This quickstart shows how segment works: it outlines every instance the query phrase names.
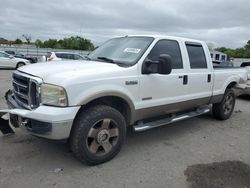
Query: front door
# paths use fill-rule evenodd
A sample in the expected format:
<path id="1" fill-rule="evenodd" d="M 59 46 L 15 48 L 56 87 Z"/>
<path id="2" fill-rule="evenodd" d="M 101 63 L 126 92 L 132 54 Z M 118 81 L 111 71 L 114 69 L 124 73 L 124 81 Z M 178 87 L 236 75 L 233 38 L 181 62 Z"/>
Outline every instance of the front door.
<path id="1" fill-rule="evenodd" d="M 159 56 L 162 54 L 167 54 L 171 56 L 172 60 L 172 64 L 173 70 L 169 75 L 161 75 L 156 73 L 152 74 L 141 74 L 140 79 L 140 101 L 138 107 L 140 112 L 139 116 L 143 119 L 143 116 L 147 117 L 157 115 L 178 111 L 183 108 L 182 103 L 185 99 L 188 89 L 188 85 L 186 81 L 187 71 L 186 66 L 183 62 L 182 54 L 180 48 L 179 42 L 174 40 L 166 40 L 164 39 L 157 42 L 148 55 L 146 59 L 153 61 L 158 61 Z"/>

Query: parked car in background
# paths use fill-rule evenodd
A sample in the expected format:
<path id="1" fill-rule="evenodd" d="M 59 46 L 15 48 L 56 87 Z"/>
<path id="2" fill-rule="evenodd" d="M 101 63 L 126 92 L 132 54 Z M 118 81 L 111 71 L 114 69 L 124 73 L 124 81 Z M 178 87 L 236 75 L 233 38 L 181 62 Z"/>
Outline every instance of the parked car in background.
<path id="1" fill-rule="evenodd" d="M 228 61 L 220 62 L 214 62 L 213 60 L 213 66 L 216 68 L 221 68 L 219 67 L 223 68 L 230 67 L 235 67 L 233 63 L 233 62 Z"/>
<path id="2" fill-rule="evenodd" d="M 14 57 L 21 58 L 25 59 L 30 61 L 30 63 L 37 63 L 38 62 L 38 58 L 34 56 L 31 56 L 25 55 L 21 53 L 17 53 L 14 51 L 6 50 L 8 51 L 4 51 L 10 55 L 13 55 Z"/>
<path id="3" fill-rule="evenodd" d="M 54 61 L 69 60 L 83 60 L 87 59 L 85 57 L 80 55 L 76 53 L 66 52 L 49 52 L 47 57 L 47 61 Z"/>
<path id="4" fill-rule="evenodd" d="M 14 56 L 2 51 L 0 51 L 0 67 L 3 68 L 14 68 L 16 69 L 20 67 L 25 65 L 30 64 L 29 60 L 24 59 L 22 58 L 18 58 L 14 57 Z"/>
<path id="5" fill-rule="evenodd" d="M 15 55 L 15 51 L 7 50 L 8 51 L 3 51 L 9 54 L 14 56 Z"/>
<path id="6" fill-rule="evenodd" d="M 247 70 L 248 74 L 248 78 L 247 87 L 245 91 L 245 94 L 250 95 L 250 62 L 243 62 L 241 65 L 241 67 L 245 67 Z"/>

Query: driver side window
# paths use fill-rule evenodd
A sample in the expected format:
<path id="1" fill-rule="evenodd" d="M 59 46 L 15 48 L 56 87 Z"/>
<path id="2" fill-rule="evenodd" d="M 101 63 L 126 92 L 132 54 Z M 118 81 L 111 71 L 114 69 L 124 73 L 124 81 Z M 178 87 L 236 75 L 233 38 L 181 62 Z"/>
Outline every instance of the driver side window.
<path id="1" fill-rule="evenodd" d="M 147 58 L 151 60 L 152 61 L 158 61 L 159 56 L 162 54 L 167 54 L 171 56 L 172 60 L 172 65 L 173 69 L 183 69 L 183 65 L 181 53 L 179 45 L 177 41 L 173 40 L 165 40 L 165 39 L 157 42 L 149 54 Z"/>

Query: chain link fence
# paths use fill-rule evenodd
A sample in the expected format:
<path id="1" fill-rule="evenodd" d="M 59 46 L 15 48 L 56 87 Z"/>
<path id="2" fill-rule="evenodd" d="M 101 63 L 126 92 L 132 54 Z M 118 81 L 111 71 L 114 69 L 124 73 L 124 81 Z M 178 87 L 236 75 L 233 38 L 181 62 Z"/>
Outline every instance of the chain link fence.
<path id="1" fill-rule="evenodd" d="M 14 51 L 16 55 L 17 54 L 22 54 L 26 56 L 33 56 L 38 57 L 45 56 L 49 53 L 47 52 L 69 52 L 76 53 L 82 55 L 86 55 L 91 51 L 74 50 L 65 49 L 61 49 L 43 48 L 37 48 L 34 46 L 8 46 L 0 45 L 0 51 Z"/>

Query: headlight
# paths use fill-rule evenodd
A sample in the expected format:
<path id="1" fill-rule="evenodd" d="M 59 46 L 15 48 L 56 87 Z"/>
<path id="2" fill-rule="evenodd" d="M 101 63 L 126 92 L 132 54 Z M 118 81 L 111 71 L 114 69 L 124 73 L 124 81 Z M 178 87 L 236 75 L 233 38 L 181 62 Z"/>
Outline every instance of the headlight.
<path id="1" fill-rule="evenodd" d="M 43 104 L 55 106 L 66 106 L 68 105 L 67 96 L 66 92 L 64 88 L 59 86 L 48 84 L 42 84 L 41 87 L 41 103 Z"/>

